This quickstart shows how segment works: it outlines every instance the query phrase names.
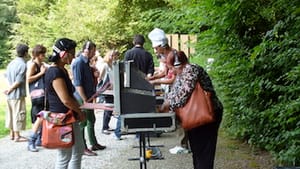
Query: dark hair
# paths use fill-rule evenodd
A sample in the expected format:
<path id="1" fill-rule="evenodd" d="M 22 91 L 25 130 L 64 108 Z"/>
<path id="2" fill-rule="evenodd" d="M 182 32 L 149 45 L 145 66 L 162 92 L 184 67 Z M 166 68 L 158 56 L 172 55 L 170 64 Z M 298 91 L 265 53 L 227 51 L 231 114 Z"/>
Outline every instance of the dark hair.
<path id="1" fill-rule="evenodd" d="M 89 40 L 85 42 L 83 46 L 82 51 L 94 49 L 92 48 L 96 48 L 96 44 L 93 42 Z"/>
<path id="2" fill-rule="evenodd" d="M 141 45 L 143 46 L 145 41 L 145 39 L 143 35 L 139 34 L 138 34 L 134 36 L 134 40 L 133 41 L 134 45 L 138 45 L 136 44 Z"/>
<path id="3" fill-rule="evenodd" d="M 188 63 L 188 59 L 184 52 L 182 51 L 174 52 L 172 51 L 167 57 L 166 62 L 172 65 L 174 65 L 175 61 L 175 55 L 177 55 L 178 59 L 178 61 L 181 63 L 179 64 L 184 64 Z"/>
<path id="4" fill-rule="evenodd" d="M 56 41 L 54 46 L 53 47 L 53 51 L 52 55 L 49 56 L 49 61 L 52 62 L 57 62 L 60 57 L 60 52 L 64 51 L 68 51 L 76 48 L 77 45 L 75 41 L 68 38 L 61 38 Z"/>
<path id="5" fill-rule="evenodd" d="M 45 54 L 47 50 L 46 47 L 45 47 L 42 45 L 39 44 L 35 46 L 32 51 L 32 55 L 35 57 L 41 54 Z"/>
<path id="6" fill-rule="evenodd" d="M 18 44 L 16 48 L 17 56 L 22 57 L 24 57 L 27 52 L 28 54 L 29 47 L 27 45 L 23 44 Z"/>

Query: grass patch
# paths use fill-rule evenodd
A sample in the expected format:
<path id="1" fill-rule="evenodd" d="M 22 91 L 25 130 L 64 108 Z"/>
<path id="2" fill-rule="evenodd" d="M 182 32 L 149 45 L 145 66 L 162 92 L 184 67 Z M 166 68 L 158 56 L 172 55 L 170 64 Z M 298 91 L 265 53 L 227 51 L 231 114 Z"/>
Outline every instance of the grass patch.
<path id="1" fill-rule="evenodd" d="M 1 93 L 0 102 L 0 138 L 2 138 L 8 135 L 9 133 L 9 129 L 5 128 L 5 117 L 7 106 L 6 95 L 3 93 L 6 88 L 7 90 L 8 85 L 7 81 L 4 75 L 5 71 L 5 69 L 0 69 L 0 89 Z M 31 122 L 30 112 L 31 108 L 31 102 L 28 96 L 26 98 L 26 129 L 30 129 L 32 125 Z"/>
<path id="2" fill-rule="evenodd" d="M 222 128 L 220 128 L 217 148 L 216 157 L 217 161 L 222 162 L 224 163 L 222 168 L 239 169 L 262 169 L 273 168 L 274 164 L 274 162 L 270 154 L 269 153 L 259 149 L 252 147 L 244 142 L 240 140 L 230 138 Z"/>

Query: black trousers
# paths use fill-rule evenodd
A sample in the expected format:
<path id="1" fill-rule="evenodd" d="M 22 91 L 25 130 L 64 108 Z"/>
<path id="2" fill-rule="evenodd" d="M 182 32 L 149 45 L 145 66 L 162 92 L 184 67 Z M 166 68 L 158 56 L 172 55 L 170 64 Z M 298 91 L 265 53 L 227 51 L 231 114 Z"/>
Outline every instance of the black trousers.
<path id="1" fill-rule="evenodd" d="M 44 109 L 44 103 L 40 104 L 36 103 L 32 103 L 31 114 L 31 120 L 32 124 L 36 121 L 37 117 L 37 114 Z"/>
<path id="2" fill-rule="evenodd" d="M 214 122 L 210 124 L 197 127 L 188 131 L 188 136 L 193 158 L 193 161 L 194 169 L 213 169 L 214 167 L 214 163 L 216 148 L 218 132 L 221 120 L 221 117 L 218 117 L 215 122 Z"/>
<path id="3" fill-rule="evenodd" d="M 113 112 L 108 110 L 105 110 L 103 116 L 103 121 L 102 130 L 108 130 L 109 128 L 109 123 Z M 111 96 L 105 96 L 104 98 L 104 102 L 107 103 L 113 103 L 113 97 Z"/>
<path id="4" fill-rule="evenodd" d="M 112 115 L 112 111 L 105 110 L 103 116 L 103 123 L 102 130 L 108 130 L 109 128 L 109 123 Z"/>

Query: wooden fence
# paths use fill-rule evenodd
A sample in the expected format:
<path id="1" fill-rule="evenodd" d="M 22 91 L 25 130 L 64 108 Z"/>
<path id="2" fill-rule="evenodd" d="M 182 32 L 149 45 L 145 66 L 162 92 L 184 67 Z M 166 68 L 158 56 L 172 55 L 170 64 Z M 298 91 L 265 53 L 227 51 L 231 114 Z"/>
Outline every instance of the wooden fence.
<path id="1" fill-rule="evenodd" d="M 169 43 L 170 46 L 175 49 L 184 51 L 188 58 L 189 57 L 196 52 L 194 47 L 197 40 L 197 39 L 196 35 L 177 34 L 167 34 L 166 36 L 168 37 Z"/>

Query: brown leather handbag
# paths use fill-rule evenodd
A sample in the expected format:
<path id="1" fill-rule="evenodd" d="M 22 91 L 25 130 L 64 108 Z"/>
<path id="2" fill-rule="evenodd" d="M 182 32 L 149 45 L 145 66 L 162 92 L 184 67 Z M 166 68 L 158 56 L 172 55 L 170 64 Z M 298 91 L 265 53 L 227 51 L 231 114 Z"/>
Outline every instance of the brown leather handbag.
<path id="1" fill-rule="evenodd" d="M 42 146 L 46 148 L 52 149 L 57 148 L 68 148 L 73 146 L 74 142 L 73 128 L 73 124 L 76 120 L 73 114 L 73 111 L 70 110 L 66 113 L 57 113 L 46 111 L 42 111 L 40 114 L 41 117 L 43 117 L 42 128 Z"/>
<path id="2" fill-rule="evenodd" d="M 211 93 L 203 90 L 199 82 L 197 82 L 193 91 L 189 99 L 188 99 L 186 104 L 182 107 L 175 109 L 176 114 L 179 118 L 181 122 L 181 125 L 184 129 L 189 130 L 196 127 L 210 123 L 214 121 L 214 113 L 212 104 L 211 99 Z"/>

